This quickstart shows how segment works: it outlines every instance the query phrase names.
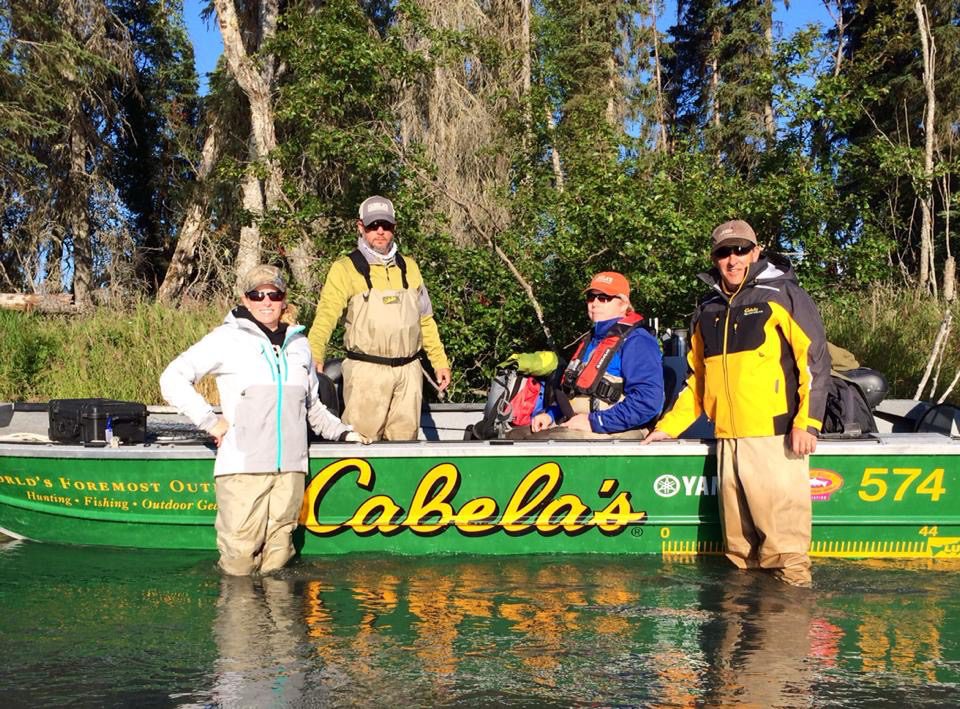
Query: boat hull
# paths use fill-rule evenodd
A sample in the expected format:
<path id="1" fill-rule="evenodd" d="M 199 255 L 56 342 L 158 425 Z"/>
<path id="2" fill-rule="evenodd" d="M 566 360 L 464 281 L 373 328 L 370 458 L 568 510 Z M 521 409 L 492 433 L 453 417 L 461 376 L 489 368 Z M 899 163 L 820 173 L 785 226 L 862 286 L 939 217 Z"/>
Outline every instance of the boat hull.
<path id="1" fill-rule="evenodd" d="M 721 553 L 713 446 L 687 440 L 646 446 L 620 442 L 418 442 L 374 445 L 322 444 L 311 447 L 310 473 L 296 542 L 303 555 L 328 555 L 358 552 L 412 554 L 461 554 L 603 553 L 681 556 Z M 215 549 L 213 451 L 203 446 L 133 446 L 116 449 L 92 449 L 74 446 L 0 444 L 0 531 L 15 537 L 65 544 L 178 549 Z M 862 441 L 823 441 L 811 461 L 814 556 L 896 558 L 959 558 L 960 550 L 960 443 L 945 436 L 929 434 L 893 434 Z"/>

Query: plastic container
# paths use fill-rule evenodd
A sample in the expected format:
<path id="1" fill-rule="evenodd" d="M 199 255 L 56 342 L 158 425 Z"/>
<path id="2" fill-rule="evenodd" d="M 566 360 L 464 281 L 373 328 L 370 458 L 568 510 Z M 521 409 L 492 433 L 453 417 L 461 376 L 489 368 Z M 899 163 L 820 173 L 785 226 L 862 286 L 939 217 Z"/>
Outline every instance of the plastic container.
<path id="1" fill-rule="evenodd" d="M 98 399 L 65 399 L 51 400 L 48 405 L 49 417 L 49 429 L 48 434 L 51 440 L 57 442 L 90 445 L 109 445 L 111 441 L 107 437 L 108 427 L 111 438 L 124 443 L 144 443 L 146 436 L 146 407 L 143 403 Z"/>

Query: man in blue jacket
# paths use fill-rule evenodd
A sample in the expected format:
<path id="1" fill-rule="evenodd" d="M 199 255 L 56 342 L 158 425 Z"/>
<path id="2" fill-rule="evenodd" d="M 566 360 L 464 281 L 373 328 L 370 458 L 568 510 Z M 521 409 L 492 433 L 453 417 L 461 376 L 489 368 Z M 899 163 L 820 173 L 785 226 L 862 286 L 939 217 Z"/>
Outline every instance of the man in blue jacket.
<path id="1" fill-rule="evenodd" d="M 569 408 L 558 403 L 536 414 L 531 423 L 531 433 L 538 438 L 643 438 L 654 423 L 664 404 L 664 389 L 661 352 L 656 339 L 640 325 L 643 316 L 635 312 L 630 302 L 630 286 L 626 278 L 618 272 L 604 272 L 596 274 L 584 291 L 588 316 L 593 323 L 591 336 L 582 340 L 562 376 L 560 398 L 569 400 Z"/>

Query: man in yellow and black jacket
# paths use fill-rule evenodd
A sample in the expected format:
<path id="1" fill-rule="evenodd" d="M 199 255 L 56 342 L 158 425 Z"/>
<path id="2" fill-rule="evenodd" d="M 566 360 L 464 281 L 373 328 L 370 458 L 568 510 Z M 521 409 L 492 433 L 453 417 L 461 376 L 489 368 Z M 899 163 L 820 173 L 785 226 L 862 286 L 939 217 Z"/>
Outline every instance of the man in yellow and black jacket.
<path id="1" fill-rule="evenodd" d="M 721 224 L 713 233 L 712 260 L 715 268 L 699 276 L 712 288 L 695 310 L 688 363 L 692 373 L 676 402 L 644 442 L 679 437 L 703 412 L 715 423 L 721 516 L 726 555 L 739 568 L 763 568 L 792 585 L 810 585 L 811 497 L 809 483 L 809 454 L 814 452 L 825 409 L 831 367 L 823 324 L 814 302 L 799 285 L 787 259 L 777 256 L 761 256 L 754 230 L 742 219 Z"/>

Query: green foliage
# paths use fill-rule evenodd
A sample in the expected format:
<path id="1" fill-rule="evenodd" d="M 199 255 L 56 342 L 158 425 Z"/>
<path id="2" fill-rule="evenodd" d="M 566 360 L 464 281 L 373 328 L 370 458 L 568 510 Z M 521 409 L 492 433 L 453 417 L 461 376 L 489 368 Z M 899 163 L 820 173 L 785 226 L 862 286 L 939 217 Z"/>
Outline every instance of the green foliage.
<path id="1" fill-rule="evenodd" d="M 34 317 L 11 311 L 0 311 L 0 339 L 4 344 L 4 355 L 0 360 L 0 400 L 29 399 L 38 395 L 39 391 L 38 381 L 47 368 L 56 348 L 56 344 L 49 332 L 45 332 L 39 319 Z"/>
<path id="2" fill-rule="evenodd" d="M 854 353 L 862 365 L 881 371 L 889 382 L 891 398 L 912 398 L 923 374 L 944 314 L 943 305 L 914 291 L 880 286 L 858 293 L 836 294 L 830 299 L 821 299 L 819 303 L 829 339 Z M 934 371 L 939 374 L 935 395 L 931 397 L 929 386 L 924 394 L 925 398 L 939 398 L 960 368 L 960 338 L 954 327 L 945 348 L 943 360 Z M 960 391 L 955 389 L 948 398 L 951 403 L 960 404 Z M 952 307 L 954 323 L 960 315 L 960 308 L 955 303 Z"/>
<path id="3" fill-rule="evenodd" d="M 162 405 L 158 382 L 159 374 L 174 357 L 198 340 L 220 322 L 229 305 L 216 303 L 195 310 L 177 311 L 158 305 L 141 304 L 121 312 L 105 307 L 83 316 L 42 315 L 0 311 L 0 337 L 4 343 L 4 357 L 0 367 L 0 400 L 47 400 L 53 398 L 104 397 Z"/>
<path id="4" fill-rule="evenodd" d="M 198 159 L 196 146 L 200 104 L 193 51 L 183 19 L 182 0 L 109 0 L 110 7 L 130 33 L 133 46 L 135 73 L 131 84 L 119 99 L 123 116 L 113 137 L 117 149 L 108 169 L 120 196 L 131 215 L 142 257 L 137 262 L 140 279 L 151 292 L 162 280 L 174 248 L 178 217 L 178 203 L 193 181 L 192 163 Z"/>
<path id="5" fill-rule="evenodd" d="M 906 0 L 843 1 L 844 34 L 816 25 L 782 38 L 773 19 L 786 1 L 678 0 L 678 26 L 659 36 L 653 19 L 665 11 L 660 0 L 546 0 L 532 5 L 531 35 L 525 38 L 514 4 L 480 3 L 476 16 L 434 27 L 443 5 L 422 0 L 294 0 L 282 4 L 276 38 L 263 48 L 282 65 L 275 102 L 278 162 L 284 177 L 282 204 L 260 223 L 265 255 L 271 259 L 312 238 L 318 276 L 354 245 L 356 204 L 371 193 L 388 193 L 399 207 L 401 248 L 420 261 L 454 371 L 453 398 L 469 398 L 484 389 L 493 365 L 514 351 L 541 349 L 549 345 L 525 286 L 529 286 L 559 349 L 588 328 L 580 292 L 593 272 L 614 269 L 630 277 L 636 309 L 668 326 L 684 326 L 703 287 L 695 274 L 708 267 L 708 234 L 722 220 L 741 217 L 753 223 L 764 246 L 792 258 L 802 284 L 823 303 L 838 334 L 873 357 L 909 345 L 877 315 L 870 340 L 856 340 L 864 295 L 875 283 L 909 282 L 916 270 L 917 198 L 930 190 L 922 158 L 924 94 L 913 3 Z M 102 230 L 120 223 L 137 234 L 141 279 L 158 281 L 193 177 L 185 162 L 196 151 L 199 108 L 179 1 L 76 0 L 87 8 L 112 8 L 129 35 L 136 66 L 132 82 L 124 83 L 115 57 L 85 49 L 56 19 L 60 6 L 48 0 L 0 1 L 0 186 L 4 200 L 0 277 L 17 288 L 57 266 L 63 245 L 48 236 L 61 201 L 77 184 L 64 161 L 69 100 L 82 97 L 87 129 L 99 129 L 86 166 L 121 206 L 91 224 L 95 244 Z M 190 337 L 152 356 L 135 333 L 150 323 L 169 328 L 168 314 L 129 315 L 143 323 L 108 331 L 99 316 L 60 323 L 77 339 L 74 345 L 46 326 L 50 319 L 23 320 L 17 364 L 9 391 L 46 392 L 55 385 L 85 391 L 112 385 L 100 373 L 116 370 L 120 351 L 153 381 L 158 366 Z M 237 196 L 248 158 L 249 119 L 245 97 L 225 70 L 215 73 L 203 109 L 224 128 L 216 174 L 206 187 L 211 224 L 199 273 L 224 275 L 234 261 L 239 225 L 249 222 Z M 955 2 L 928 0 L 937 46 L 937 73 L 936 259 L 941 262 L 951 242 L 955 126 L 960 122 L 960 29 Z M 451 105 L 490 118 L 469 158 L 451 168 L 434 152 L 431 132 L 456 131 Z M 48 240 L 33 250 L 45 259 L 31 270 L 19 261 L 19 237 L 28 227 Z M 463 102 L 431 103 L 438 76 L 455 76 Z M 921 364 L 911 354 L 889 364 L 899 383 Z M 937 317 L 916 317 L 912 338 L 933 337 Z M 291 293 L 308 324 L 316 293 Z M 64 92 L 50 90 L 71 64 L 80 68 Z M 459 184 L 482 185 L 482 201 L 455 192 Z M 120 250 L 100 257 L 105 265 L 134 256 Z M 75 369 L 94 355 L 109 366 Z M 883 299 L 924 314 L 928 305 L 899 302 Z M 69 376 L 53 377 L 52 358 Z"/>

